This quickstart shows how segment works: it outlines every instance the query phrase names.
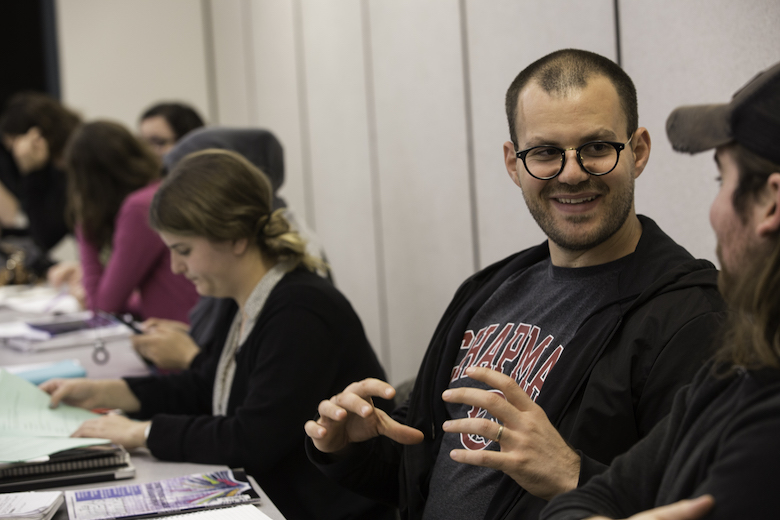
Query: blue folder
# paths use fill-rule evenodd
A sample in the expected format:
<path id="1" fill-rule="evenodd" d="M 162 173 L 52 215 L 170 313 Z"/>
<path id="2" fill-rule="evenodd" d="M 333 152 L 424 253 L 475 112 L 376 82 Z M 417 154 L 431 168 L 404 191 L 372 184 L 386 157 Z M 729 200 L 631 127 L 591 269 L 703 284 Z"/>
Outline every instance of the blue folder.
<path id="1" fill-rule="evenodd" d="M 37 385 L 52 378 L 73 378 L 86 376 L 86 372 L 84 368 L 74 360 L 64 360 L 49 365 L 17 373 L 16 375 Z"/>

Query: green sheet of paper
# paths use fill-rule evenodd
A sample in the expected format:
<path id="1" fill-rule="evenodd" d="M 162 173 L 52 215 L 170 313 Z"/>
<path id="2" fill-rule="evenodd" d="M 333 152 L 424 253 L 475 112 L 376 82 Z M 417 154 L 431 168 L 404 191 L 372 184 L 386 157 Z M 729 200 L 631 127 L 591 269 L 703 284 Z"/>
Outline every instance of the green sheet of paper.
<path id="1" fill-rule="evenodd" d="M 69 448 L 105 443 L 104 439 L 69 438 L 71 434 L 86 420 L 99 416 L 86 410 L 62 404 L 56 409 L 49 409 L 49 396 L 35 385 L 0 368 L 0 426 L 0 462 L 12 462 L 45 456 Z"/>

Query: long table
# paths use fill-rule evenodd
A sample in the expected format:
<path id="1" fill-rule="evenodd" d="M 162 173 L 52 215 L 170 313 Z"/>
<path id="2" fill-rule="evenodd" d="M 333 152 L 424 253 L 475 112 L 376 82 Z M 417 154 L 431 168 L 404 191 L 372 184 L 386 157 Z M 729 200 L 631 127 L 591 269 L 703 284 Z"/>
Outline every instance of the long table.
<path id="1" fill-rule="evenodd" d="M 55 349 L 36 352 L 22 352 L 14 350 L 4 345 L 0 345 L 0 366 L 33 364 L 58 361 L 65 359 L 77 359 L 85 369 L 89 378 L 116 378 L 124 376 L 137 376 L 149 374 L 148 367 L 133 349 L 129 339 L 106 341 L 103 347 L 109 356 L 104 363 L 97 362 L 94 355 L 95 347 L 90 345 Z M 225 466 L 157 461 L 145 448 L 131 452 L 132 463 L 136 468 L 136 475 L 135 479 L 56 488 L 63 490 L 113 486 L 130 483 L 143 483 L 196 473 L 203 473 L 228 468 Z M 282 515 L 273 503 L 262 490 L 258 488 L 262 501 L 258 509 L 274 520 L 285 520 Z M 0 314 L 0 322 L 15 319 L 24 319 L 35 316 L 3 310 Z M 68 515 L 64 503 L 55 516 L 54 520 L 68 520 Z"/>

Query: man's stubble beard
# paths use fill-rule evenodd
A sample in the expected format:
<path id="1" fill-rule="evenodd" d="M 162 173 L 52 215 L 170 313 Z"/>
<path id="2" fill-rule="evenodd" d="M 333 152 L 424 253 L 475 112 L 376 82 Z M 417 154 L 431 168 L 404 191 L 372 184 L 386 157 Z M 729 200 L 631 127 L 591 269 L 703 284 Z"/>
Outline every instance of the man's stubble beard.
<path id="1" fill-rule="evenodd" d="M 573 251 L 582 251 L 592 249 L 612 237 L 625 223 L 631 213 L 634 202 L 634 192 L 635 180 L 632 171 L 628 188 L 621 193 L 617 193 L 601 223 L 594 231 L 584 236 L 580 236 L 568 234 L 557 226 L 551 210 L 546 210 L 538 200 L 531 201 L 523 190 L 523 195 L 527 206 L 534 219 L 550 240 L 563 249 Z M 590 176 L 588 180 L 576 186 L 559 185 L 556 189 L 557 193 L 570 193 L 574 195 L 587 191 L 595 191 L 605 198 L 610 192 L 609 187 L 598 177 Z M 568 222 L 574 224 L 585 223 L 595 217 L 583 215 L 573 215 L 565 217 Z M 540 192 L 540 198 L 548 201 L 547 194 L 554 190 L 552 181 L 548 181 L 548 185 Z"/>

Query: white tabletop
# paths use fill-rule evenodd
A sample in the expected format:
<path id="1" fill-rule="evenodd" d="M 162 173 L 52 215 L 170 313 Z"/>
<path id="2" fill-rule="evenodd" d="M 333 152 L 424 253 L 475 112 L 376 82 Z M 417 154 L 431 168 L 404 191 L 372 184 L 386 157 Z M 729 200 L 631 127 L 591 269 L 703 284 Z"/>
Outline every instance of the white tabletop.
<path id="1" fill-rule="evenodd" d="M 0 366 L 23 365 L 59 361 L 66 359 L 77 359 L 85 369 L 89 378 L 118 378 L 124 376 L 140 376 L 149 374 L 149 369 L 133 349 L 129 340 L 125 338 L 119 340 L 107 341 L 104 346 L 109 358 L 103 363 L 96 361 L 94 354 L 95 346 L 82 346 L 54 349 L 36 352 L 20 352 L 0 343 Z M 144 483 L 197 473 L 202 473 L 225 469 L 227 466 L 168 462 L 157 460 L 145 448 L 131 452 L 132 462 L 136 469 L 136 477 L 132 479 L 57 488 L 63 490 L 116 486 L 128 483 Z M 274 520 L 284 520 L 283 516 L 263 491 L 256 487 L 262 501 L 258 509 Z M 28 319 L 41 315 L 4 310 L 0 310 L 0 322 L 18 319 Z M 64 520 L 68 518 L 67 509 L 64 504 L 53 518 L 57 520 Z"/>

